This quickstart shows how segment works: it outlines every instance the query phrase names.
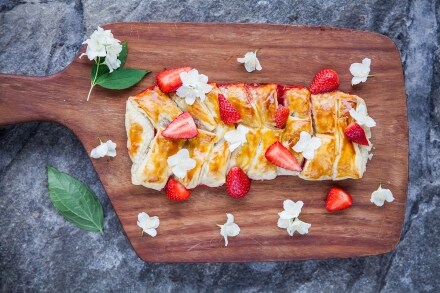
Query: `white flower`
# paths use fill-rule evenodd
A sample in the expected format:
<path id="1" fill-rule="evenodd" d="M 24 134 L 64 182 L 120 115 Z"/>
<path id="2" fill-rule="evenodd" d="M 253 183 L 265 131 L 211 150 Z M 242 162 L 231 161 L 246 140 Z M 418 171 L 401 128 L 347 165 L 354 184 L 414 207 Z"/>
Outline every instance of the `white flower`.
<path id="1" fill-rule="evenodd" d="M 105 63 L 108 67 L 111 73 L 114 69 L 120 68 L 121 62 L 117 57 L 122 50 L 122 46 L 120 43 L 116 42 L 106 47 L 107 49 L 107 54 L 105 59 Z"/>
<path id="2" fill-rule="evenodd" d="M 278 221 L 278 227 L 283 229 L 287 229 L 288 234 L 292 237 L 296 230 L 299 234 L 303 235 L 308 233 L 308 230 L 311 226 L 311 224 L 302 221 L 297 218 L 293 219 L 281 219 L 281 217 Z"/>
<path id="3" fill-rule="evenodd" d="M 303 206 L 303 202 L 301 201 L 295 202 L 291 200 L 285 200 L 283 203 L 283 205 L 284 211 L 280 212 L 279 215 L 281 219 L 290 219 L 297 218 L 299 215 Z"/>
<path id="4" fill-rule="evenodd" d="M 349 70 L 353 76 L 352 81 L 352 85 L 354 85 L 358 84 L 362 82 L 366 82 L 370 72 L 371 59 L 367 58 L 363 58 L 362 63 L 352 63 Z"/>
<path id="5" fill-rule="evenodd" d="M 302 235 L 307 234 L 308 230 L 311 226 L 311 224 L 303 222 L 304 221 L 299 220 L 298 216 L 300 215 L 303 205 L 302 201 L 295 202 L 291 200 L 284 200 L 283 205 L 284 211 L 278 213 L 279 217 L 277 225 L 279 228 L 286 229 L 289 235 L 292 236 L 295 231 L 296 231 Z"/>
<path id="6" fill-rule="evenodd" d="M 232 130 L 225 133 L 224 138 L 228 143 L 230 152 L 232 152 L 240 146 L 247 142 L 246 137 L 246 136 L 249 130 L 248 128 L 242 125 L 238 125 L 236 130 Z"/>
<path id="7" fill-rule="evenodd" d="M 359 125 L 364 125 L 368 127 L 372 127 L 376 126 L 376 122 L 370 117 L 368 115 L 366 106 L 363 104 L 359 104 L 356 108 L 356 110 L 352 109 L 351 108 L 349 112 L 352 118 L 354 118 Z"/>
<path id="8" fill-rule="evenodd" d="M 80 58 L 85 55 L 87 56 L 89 60 L 94 60 L 98 57 L 106 57 L 105 62 L 111 72 L 116 68 L 120 67 L 121 62 L 117 58 L 119 54 L 122 50 L 122 46 L 120 43 L 120 41 L 114 38 L 110 30 L 105 30 L 98 26 L 98 29 L 93 32 L 89 39 L 88 39 L 82 43 L 87 45 L 86 53 L 81 54 Z"/>
<path id="9" fill-rule="evenodd" d="M 91 150 L 90 156 L 93 158 L 97 159 L 100 158 L 107 156 L 114 157 L 116 156 L 116 143 L 112 142 L 112 140 L 108 140 L 108 141 L 104 143 L 105 142 L 100 141 L 100 145 Z"/>
<path id="10" fill-rule="evenodd" d="M 380 184 L 378 189 L 371 194 L 371 199 L 369 200 L 377 206 L 383 206 L 385 201 L 389 202 L 393 202 L 394 200 L 394 198 L 392 192 L 388 189 L 383 189 Z"/>
<path id="11" fill-rule="evenodd" d="M 208 77 L 203 74 L 199 74 L 196 69 L 193 69 L 188 72 L 181 72 L 180 77 L 182 82 L 182 86 L 177 89 L 177 95 L 182 98 L 185 98 L 185 102 L 189 105 L 192 105 L 195 101 L 198 96 L 202 102 L 206 99 L 206 94 L 212 90 L 212 86 L 208 84 Z"/>
<path id="12" fill-rule="evenodd" d="M 310 160 L 314 158 L 314 153 L 321 145 L 321 141 L 319 137 L 314 137 L 312 138 L 310 134 L 308 132 L 302 131 L 301 131 L 300 135 L 300 139 L 292 148 L 295 152 L 302 153 L 303 156 L 308 160 Z"/>
<path id="13" fill-rule="evenodd" d="M 154 237 L 158 234 L 156 230 L 159 226 L 160 222 L 159 218 L 156 216 L 150 217 L 147 213 L 143 212 L 138 214 L 137 226 L 138 225 L 141 229 L 142 227 L 142 234 L 146 233 L 151 236 Z"/>
<path id="14" fill-rule="evenodd" d="M 172 171 L 175 176 L 180 179 L 186 177 L 187 173 L 187 171 L 193 169 L 196 165 L 196 161 L 193 159 L 189 157 L 189 151 L 186 149 L 182 149 L 172 156 L 168 157 L 167 162 L 169 167 L 172 167 Z"/>
<path id="15" fill-rule="evenodd" d="M 240 232 L 240 230 L 239 226 L 235 223 L 234 222 L 234 216 L 231 214 L 227 213 L 227 222 L 223 225 L 216 225 L 220 227 L 220 233 L 222 237 L 223 235 L 225 242 L 225 246 L 228 246 L 228 237 L 233 237 L 237 236 Z"/>
<path id="16" fill-rule="evenodd" d="M 245 68 L 248 72 L 252 72 L 256 70 L 261 71 L 262 69 L 262 67 L 256 55 L 257 51 L 253 52 L 247 52 L 243 58 L 237 58 L 237 61 L 240 63 L 244 63 Z"/>

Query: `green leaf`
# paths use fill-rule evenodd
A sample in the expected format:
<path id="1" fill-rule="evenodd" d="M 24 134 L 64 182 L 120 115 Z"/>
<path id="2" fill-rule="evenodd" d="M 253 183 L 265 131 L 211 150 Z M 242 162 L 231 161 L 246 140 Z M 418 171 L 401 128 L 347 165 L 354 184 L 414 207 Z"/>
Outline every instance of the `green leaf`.
<path id="1" fill-rule="evenodd" d="M 149 71 L 145 70 L 140 70 L 129 68 L 124 68 L 120 67 L 111 73 L 107 73 L 99 76 L 95 83 L 103 87 L 109 89 L 126 89 L 134 85 L 140 81 Z"/>
<path id="2" fill-rule="evenodd" d="M 121 67 L 123 67 L 126 61 L 128 50 L 128 42 L 126 41 L 122 43 L 122 49 L 118 56 L 118 58 L 121 62 L 120 68 Z"/>
<path id="3" fill-rule="evenodd" d="M 102 75 L 109 72 L 110 71 L 108 67 L 105 63 L 101 63 L 98 68 L 98 66 L 96 62 L 93 63 L 91 74 L 90 76 L 92 83 L 95 78 L 95 76 L 97 77 L 101 76 Z M 98 70 L 98 72 L 97 76 L 96 75 L 96 70 Z M 100 62 L 104 62 L 104 57 L 103 60 Z"/>
<path id="4" fill-rule="evenodd" d="M 88 231 L 99 232 L 103 233 L 103 209 L 101 204 L 93 191 L 88 186 L 67 174 L 63 173 L 52 167 L 48 166 L 47 168 L 48 176 L 48 187 L 51 201 L 60 214 L 64 216 L 68 221 L 80 228 Z"/>

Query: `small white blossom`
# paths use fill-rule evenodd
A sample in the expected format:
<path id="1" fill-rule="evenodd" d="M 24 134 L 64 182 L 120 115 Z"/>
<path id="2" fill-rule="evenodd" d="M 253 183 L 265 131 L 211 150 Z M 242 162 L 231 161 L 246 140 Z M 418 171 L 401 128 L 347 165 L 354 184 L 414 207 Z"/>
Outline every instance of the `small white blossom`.
<path id="1" fill-rule="evenodd" d="M 230 152 L 232 152 L 240 146 L 247 142 L 246 137 L 246 136 L 249 130 L 249 129 L 241 124 L 237 126 L 237 129 L 229 131 L 225 133 L 224 138 L 228 143 Z"/>
<path id="2" fill-rule="evenodd" d="M 349 70 L 353 76 L 351 84 L 354 85 L 358 84 L 362 82 L 366 82 L 370 72 L 371 59 L 367 58 L 363 58 L 362 63 L 352 63 Z"/>
<path id="3" fill-rule="evenodd" d="M 372 127 L 376 126 L 376 122 L 370 117 L 368 115 L 366 106 L 363 104 L 359 104 L 356 108 L 356 110 L 352 109 L 350 109 L 349 113 L 353 119 L 355 119 L 358 124 L 362 126 L 363 125 L 367 126 L 368 127 Z"/>
<path id="4" fill-rule="evenodd" d="M 159 226 L 160 222 L 159 218 L 156 216 L 150 217 L 147 213 L 143 212 L 138 214 L 137 226 L 138 225 L 141 229 L 142 227 L 142 234 L 146 233 L 151 236 L 154 237 L 158 234 L 156 230 Z"/>
<path id="5" fill-rule="evenodd" d="M 310 160 L 314 158 L 314 154 L 317 149 L 321 146 L 321 141 L 319 137 L 313 137 L 313 139 L 309 133 L 305 131 L 301 131 L 300 135 L 300 139 L 292 148 L 295 152 L 302 153 L 303 156 L 308 160 Z"/>
<path id="6" fill-rule="evenodd" d="M 188 171 L 192 169 L 196 166 L 196 161 L 193 159 L 189 157 L 189 151 L 186 149 L 181 149 L 175 154 L 169 157 L 168 156 L 167 162 L 168 166 L 172 168 L 172 171 L 175 176 L 180 179 L 186 177 Z"/>
<path id="7" fill-rule="evenodd" d="M 394 198 L 392 192 L 388 189 L 383 189 L 380 184 L 378 189 L 371 194 L 371 199 L 369 200 L 377 206 L 383 206 L 385 201 L 389 202 L 393 202 L 394 200 Z"/>
<path id="8" fill-rule="evenodd" d="M 227 222 L 223 225 L 218 225 L 216 226 L 220 227 L 220 233 L 222 237 L 223 235 L 225 242 L 225 246 L 228 246 L 228 237 L 233 237 L 237 236 L 240 232 L 240 230 L 239 226 L 235 223 L 234 222 L 234 217 L 232 214 L 228 213 L 227 214 Z"/>
<path id="9" fill-rule="evenodd" d="M 297 218 L 293 219 L 281 219 L 281 217 L 278 221 L 278 227 L 283 229 L 287 229 L 288 234 L 292 237 L 296 230 L 299 234 L 303 235 L 308 233 L 308 230 L 311 226 L 311 224 L 302 221 Z"/>
<path id="10" fill-rule="evenodd" d="M 257 51 L 253 52 L 247 52 L 243 58 L 237 58 L 237 61 L 240 63 L 244 63 L 245 68 L 248 72 L 252 72 L 256 70 L 261 71 L 262 69 L 262 67 L 256 55 Z"/>
<path id="11" fill-rule="evenodd" d="M 303 202 L 301 201 L 295 202 L 291 200 L 285 200 L 283 203 L 283 205 L 284 211 L 280 212 L 279 215 L 281 219 L 290 219 L 297 218 L 301 212 L 301 210 L 303 206 Z"/>
<path id="12" fill-rule="evenodd" d="M 311 226 L 311 224 L 303 222 L 304 221 L 299 220 L 298 216 L 300 215 L 303 205 L 302 201 L 295 202 L 291 200 L 284 200 L 283 205 L 284 211 L 278 213 L 279 217 L 277 225 L 279 228 L 286 229 L 289 235 L 292 236 L 294 233 L 296 231 L 302 235 L 307 234 L 308 230 Z"/>
<path id="13" fill-rule="evenodd" d="M 213 87 L 208 84 L 208 78 L 205 74 L 201 74 L 195 69 L 193 69 L 188 72 L 181 72 L 180 77 L 183 85 L 179 87 L 176 92 L 179 97 L 185 98 L 185 102 L 189 105 L 191 105 L 195 102 L 196 98 L 200 98 L 202 102 L 206 99 L 206 94 L 210 92 Z"/>
<path id="14" fill-rule="evenodd" d="M 81 54 L 80 58 L 85 55 L 87 56 L 89 60 L 94 60 L 98 57 L 105 57 L 105 63 L 108 67 L 111 73 L 115 69 L 119 68 L 121 63 L 117 58 L 119 54 L 122 50 L 122 46 L 119 40 L 115 39 L 113 35 L 110 30 L 105 30 L 100 27 L 93 32 L 89 39 L 88 39 L 82 43 L 87 45 L 86 53 Z"/>
<path id="15" fill-rule="evenodd" d="M 93 158 L 97 159 L 100 158 L 107 156 L 114 157 L 116 156 L 116 143 L 112 142 L 112 140 L 109 140 L 105 143 L 101 141 L 99 146 L 98 146 L 91 150 L 90 156 Z"/>

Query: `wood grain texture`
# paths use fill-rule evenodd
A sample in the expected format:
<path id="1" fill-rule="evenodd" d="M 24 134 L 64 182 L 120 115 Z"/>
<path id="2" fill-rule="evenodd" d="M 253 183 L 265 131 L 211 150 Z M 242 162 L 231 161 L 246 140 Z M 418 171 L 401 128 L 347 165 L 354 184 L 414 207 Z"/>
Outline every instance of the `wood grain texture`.
<path id="1" fill-rule="evenodd" d="M 406 99 L 400 57 L 394 43 L 386 37 L 375 33 L 328 28 L 280 25 L 243 24 L 140 23 L 118 23 L 105 26 L 120 40 L 129 40 L 128 67 L 151 69 L 155 73 L 167 68 L 191 65 L 217 82 L 269 82 L 308 85 L 317 71 L 325 67 L 333 68 L 340 74 L 341 90 L 354 93 L 365 99 L 370 115 L 377 121 L 377 127 L 372 129 L 374 150 L 363 179 L 359 180 L 308 182 L 295 177 L 283 176 L 271 181 L 253 182 L 250 194 L 240 201 L 227 198 L 224 188 L 196 187 L 189 202 L 175 203 L 167 200 L 163 193 L 130 184 L 131 162 L 127 153 L 124 120 L 126 98 L 154 83 L 155 74 L 151 74 L 133 89 L 121 91 L 110 91 L 96 87 L 89 102 L 85 101 L 88 90 L 91 65 L 86 59 L 75 59 L 63 72 L 43 78 L 0 75 L 0 125 L 39 120 L 55 121 L 71 129 L 79 138 L 88 152 L 98 144 L 97 136 L 117 142 L 118 157 L 91 160 L 135 251 L 145 261 L 176 262 L 272 261 L 345 257 L 380 254 L 393 250 L 399 240 L 405 212 L 408 174 L 408 137 Z M 312 224 L 308 235 L 291 237 L 276 225 L 283 201 L 288 199 L 305 201 L 301 219 Z M 329 214 L 324 208 L 325 193 L 334 185 L 342 186 L 354 196 L 353 207 L 343 212 Z M 372 73 L 376 75 L 366 83 L 351 88 L 351 75 L 348 69 L 351 63 L 361 61 L 365 56 L 372 59 Z M 137 215 L 141 210 L 160 217 L 161 223 L 156 238 L 142 236 L 136 222 Z M 217 225 L 226 222 L 226 212 L 233 213 L 241 229 L 240 236 L 231 239 L 226 249 Z M 236 61 L 237 56 L 258 48 L 263 71 L 249 74 Z M 380 208 L 370 203 L 370 194 L 381 184 L 393 191 L 395 201 Z"/>

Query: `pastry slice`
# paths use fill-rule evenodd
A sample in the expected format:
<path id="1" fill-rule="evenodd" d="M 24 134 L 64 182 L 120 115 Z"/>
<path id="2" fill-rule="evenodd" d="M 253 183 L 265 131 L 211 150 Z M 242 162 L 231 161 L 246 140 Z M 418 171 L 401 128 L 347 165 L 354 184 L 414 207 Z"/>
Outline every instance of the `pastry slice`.
<path id="1" fill-rule="evenodd" d="M 223 85 L 219 86 L 220 91 L 232 105 L 236 108 L 239 113 L 241 117 L 241 123 L 245 125 L 245 126 L 257 128 L 261 127 L 261 121 L 257 111 L 253 102 L 248 94 L 246 85 L 242 83 L 238 84 L 233 84 Z"/>
<path id="2" fill-rule="evenodd" d="M 215 122 L 219 124 L 223 122 L 221 120 L 219 107 L 218 96 L 221 92 L 220 90 L 215 83 L 211 83 L 209 84 L 213 87 L 212 89 L 206 96 L 204 103 L 209 110 Z"/>
<path id="3" fill-rule="evenodd" d="M 335 160 L 333 174 L 333 180 L 341 180 L 350 178 L 354 179 L 358 179 L 362 177 L 365 170 L 369 154 L 367 153 L 371 150 L 371 146 L 364 146 L 351 142 L 344 134 L 345 129 L 347 126 L 355 121 L 348 112 L 352 109 L 356 109 L 358 104 L 365 103 L 364 100 L 357 96 L 339 92 L 338 95 L 338 116 L 336 134 L 337 155 Z M 371 138 L 371 132 L 367 127 L 363 127 L 366 133 L 367 138 Z"/>
<path id="4" fill-rule="evenodd" d="M 311 119 L 301 119 L 289 117 L 286 123 L 286 125 L 283 131 L 281 139 L 282 144 L 290 151 L 300 165 L 302 165 L 304 160 L 302 153 L 297 153 L 292 149 L 295 144 L 299 141 L 300 137 L 300 133 L 303 131 L 307 132 L 313 135 L 313 131 Z M 298 171 L 293 171 L 281 168 L 278 168 L 277 175 L 298 175 Z"/>
<path id="5" fill-rule="evenodd" d="M 250 128 L 246 136 L 246 142 L 241 146 L 232 152 L 231 156 L 229 161 L 227 170 L 235 166 L 240 167 L 246 174 L 256 153 L 261 140 L 261 129 L 256 129 Z"/>
<path id="6" fill-rule="evenodd" d="M 298 86 L 288 87 L 284 89 L 282 100 L 283 98 L 285 105 L 289 107 L 290 113 L 291 116 L 296 118 L 303 119 L 311 119 L 311 97 L 310 92 L 307 88 Z"/>
<path id="7" fill-rule="evenodd" d="M 230 156 L 229 146 L 227 142 L 223 139 L 214 145 L 205 165 L 204 165 L 200 184 L 205 185 L 211 187 L 217 187 L 223 185 L 225 181 L 228 161 Z"/>
<path id="8" fill-rule="evenodd" d="M 217 137 L 215 134 L 199 129 L 197 136 L 191 139 L 187 140 L 183 147 L 189 150 L 189 157 L 196 161 L 196 166 L 192 169 L 188 171 L 186 177 L 177 180 L 183 184 L 186 188 L 191 189 L 195 187 L 200 184 L 203 167 L 207 160 L 211 152 L 213 146 L 217 139 Z M 167 156 L 164 156 L 166 162 Z"/>
<path id="9" fill-rule="evenodd" d="M 334 135 L 336 126 L 337 114 L 337 98 L 338 92 L 327 93 L 314 95 L 311 95 L 312 109 L 313 117 L 313 121 L 316 133 Z"/>
<path id="10" fill-rule="evenodd" d="M 163 189 L 166 184 L 168 179 L 171 174 L 171 170 L 168 166 L 167 162 L 167 158 L 175 154 L 182 148 L 185 143 L 185 140 L 171 140 L 166 138 L 161 135 L 161 131 L 158 131 L 151 143 L 147 153 L 143 160 L 132 165 L 132 183 L 135 185 L 140 185 L 157 190 Z"/>
<path id="11" fill-rule="evenodd" d="M 213 131 L 216 128 L 217 124 L 212 115 L 210 111 L 205 104 L 205 103 L 200 101 L 200 99 L 196 99 L 192 105 L 187 104 L 184 99 L 174 94 L 172 97 L 172 99 L 182 111 L 186 111 L 190 113 L 194 120 L 198 128 L 209 131 Z"/>
<path id="12" fill-rule="evenodd" d="M 274 117 L 278 106 L 277 97 L 277 85 L 272 83 L 273 84 L 264 84 L 260 85 L 256 84 L 248 86 L 248 92 L 255 105 L 259 115 L 261 119 L 262 125 L 269 128 L 275 128 L 276 126 Z"/>
<path id="13" fill-rule="evenodd" d="M 275 142 L 280 141 L 282 136 L 283 130 L 279 129 L 273 129 L 263 128 L 261 131 L 261 141 L 254 156 L 252 160 L 249 168 L 246 172 L 249 178 L 256 180 L 267 180 L 274 179 L 277 175 L 277 166 L 273 164 L 266 159 L 265 155 L 267 148 Z"/>
<path id="14" fill-rule="evenodd" d="M 349 112 L 352 108 L 356 109 L 357 101 L 357 97 L 340 92 L 337 99 L 338 113 L 335 136 L 336 142 L 336 156 L 334 164 L 333 176 L 332 180 L 340 180 L 350 178 L 356 179 L 360 178 L 360 174 L 358 166 L 358 160 L 356 157 L 356 145 L 344 136 L 344 131 L 347 126 L 354 121 Z"/>
<path id="15" fill-rule="evenodd" d="M 332 179 L 333 171 L 333 167 L 336 155 L 336 141 L 333 135 L 316 134 L 316 137 L 320 138 L 321 142 L 321 146 L 315 151 L 313 159 L 307 160 L 302 170 L 299 175 L 300 178 L 308 180 L 328 180 Z"/>
<path id="16" fill-rule="evenodd" d="M 140 161 L 145 154 L 146 154 L 152 139 L 154 138 L 154 129 L 150 121 L 146 116 L 145 112 L 138 107 L 131 99 L 128 99 L 126 105 L 125 124 L 127 135 L 127 146 L 129 155 L 132 162 L 136 162 Z"/>
<path id="17" fill-rule="evenodd" d="M 158 87 L 153 88 L 155 89 L 148 89 L 129 99 L 138 105 L 144 111 L 151 122 L 156 129 L 160 129 L 165 127 L 178 116 L 183 112 L 177 107 L 177 106 L 170 98 L 169 96 L 160 91 Z"/>

